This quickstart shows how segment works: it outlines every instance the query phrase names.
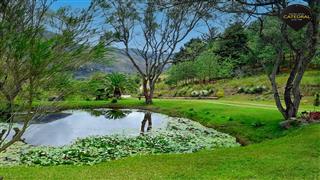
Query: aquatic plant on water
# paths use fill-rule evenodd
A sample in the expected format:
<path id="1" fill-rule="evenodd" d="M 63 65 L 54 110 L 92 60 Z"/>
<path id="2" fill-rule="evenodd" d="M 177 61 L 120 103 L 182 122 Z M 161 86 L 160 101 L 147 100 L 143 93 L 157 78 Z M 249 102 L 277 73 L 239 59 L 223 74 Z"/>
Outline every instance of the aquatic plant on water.
<path id="1" fill-rule="evenodd" d="M 179 119 L 171 118 L 166 129 L 159 130 L 135 137 L 128 137 L 117 135 L 110 136 L 90 137 L 78 140 L 69 146 L 57 147 L 33 147 L 28 151 L 21 154 L 21 164 L 34 165 L 41 165 L 43 166 L 68 164 L 77 165 L 86 164 L 90 165 L 104 161 L 112 160 L 130 156 L 146 154 L 175 153 L 188 153 L 195 152 L 202 149 L 211 149 L 221 147 L 229 147 L 240 146 L 236 142 L 235 138 L 226 134 L 207 128 L 196 122 L 186 119 L 179 118 Z"/>

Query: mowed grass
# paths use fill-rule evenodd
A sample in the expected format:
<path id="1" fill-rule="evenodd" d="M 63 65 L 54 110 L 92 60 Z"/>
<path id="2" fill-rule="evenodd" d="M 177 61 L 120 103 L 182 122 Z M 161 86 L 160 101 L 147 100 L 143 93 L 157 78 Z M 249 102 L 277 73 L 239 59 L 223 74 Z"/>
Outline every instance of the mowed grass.
<path id="1" fill-rule="evenodd" d="M 125 159 L 102 163 L 92 166 L 62 166 L 40 167 L 24 167 L 0 168 L 0 175 L 5 177 L 5 179 L 86 179 L 320 179 L 320 158 L 320 124 L 297 129 L 284 137 L 269 141 L 244 147 L 230 148 L 214 150 L 206 150 L 191 154 L 151 155 L 131 157 Z"/>
<path id="2" fill-rule="evenodd" d="M 251 104 L 240 102 L 228 102 L 216 100 L 155 100 L 153 105 L 147 106 L 143 104 L 143 100 L 139 101 L 136 99 L 124 99 L 115 104 L 104 101 L 72 101 L 58 103 L 62 109 L 73 108 L 113 107 L 126 108 L 142 108 L 164 113 L 173 116 L 177 116 L 186 117 L 197 121 L 207 126 L 212 127 L 224 132 L 237 136 L 240 141 L 250 145 L 242 147 L 211 150 L 205 150 L 191 154 L 167 154 L 138 156 L 107 162 L 92 166 L 62 166 L 40 167 L 25 167 L 21 166 L 6 168 L 0 168 L 0 176 L 4 176 L 7 179 L 320 179 L 320 165 L 320 124 L 294 128 L 290 130 L 282 130 L 278 125 L 282 118 L 279 112 L 272 106 L 267 105 Z M 256 126 L 257 122 L 262 126 Z"/>

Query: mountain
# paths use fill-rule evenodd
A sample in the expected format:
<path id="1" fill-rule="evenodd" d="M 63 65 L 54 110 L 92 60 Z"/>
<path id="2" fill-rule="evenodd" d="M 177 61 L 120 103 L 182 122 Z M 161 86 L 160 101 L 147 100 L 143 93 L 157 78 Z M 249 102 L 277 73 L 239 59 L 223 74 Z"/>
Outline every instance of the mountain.
<path id="1" fill-rule="evenodd" d="M 113 72 L 119 72 L 127 74 L 133 74 L 137 73 L 137 71 L 130 60 L 125 54 L 124 50 L 122 49 L 113 48 L 109 50 L 108 50 L 104 58 L 96 62 L 87 63 L 74 72 L 75 78 L 79 79 L 82 78 L 86 78 L 95 73 L 100 72 L 110 73 Z M 131 54 L 136 61 L 139 67 L 143 68 L 144 70 L 144 60 L 133 52 L 136 50 L 131 50 Z"/>

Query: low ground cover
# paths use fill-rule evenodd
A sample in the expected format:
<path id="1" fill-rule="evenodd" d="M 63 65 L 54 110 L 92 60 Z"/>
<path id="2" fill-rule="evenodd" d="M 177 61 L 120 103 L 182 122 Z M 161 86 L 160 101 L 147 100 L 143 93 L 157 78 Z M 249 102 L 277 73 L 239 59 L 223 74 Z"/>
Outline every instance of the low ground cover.
<path id="1" fill-rule="evenodd" d="M 146 154 L 175 153 L 187 153 L 196 152 L 203 149 L 214 149 L 224 147 L 232 147 L 239 146 L 234 137 L 203 126 L 196 122 L 186 119 L 169 118 L 168 123 L 166 128 L 153 131 L 139 136 L 129 137 L 117 135 L 109 136 L 90 137 L 78 140 L 70 146 L 56 147 L 41 147 L 31 148 L 26 152 L 22 153 L 21 164 L 36 165 L 48 166 L 49 165 L 63 165 L 61 164 L 78 165 L 88 164 L 90 165 L 109 160 L 119 159 L 125 157 Z"/>

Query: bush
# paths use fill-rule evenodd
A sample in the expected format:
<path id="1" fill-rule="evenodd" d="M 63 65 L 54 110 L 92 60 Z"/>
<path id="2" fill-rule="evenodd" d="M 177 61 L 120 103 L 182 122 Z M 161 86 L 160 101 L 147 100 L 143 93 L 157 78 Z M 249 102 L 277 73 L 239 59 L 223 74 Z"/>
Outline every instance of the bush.
<path id="1" fill-rule="evenodd" d="M 260 94 L 264 92 L 265 91 L 267 91 L 267 87 L 265 86 L 256 86 L 254 87 L 239 87 L 237 92 L 239 93 L 252 94 Z"/>
<path id="2" fill-rule="evenodd" d="M 204 96 L 205 97 L 209 95 L 209 91 L 205 90 L 201 90 L 199 93 L 200 96 Z"/>
<path id="3" fill-rule="evenodd" d="M 223 89 L 219 89 L 216 93 L 216 96 L 219 98 L 224 97 L 224 90 Z"/>
<path id="4" fill-rule="evenodd" d="M 244 93 L 245 91 L 244 87 L 239 87 L 237 92 L 240 93 Z"/>
<path id="5" fill-rule="evenodd" d="M 197 91 L 192 91 L 191 94 L 192 97 L 197 97 L 201 94 Z"/>
<path id="6" fill-rule="evenodd" d="M 113 98 L 115 99 L 112 99 L 111 103 L 117 103 L 117 99 Z"/>

